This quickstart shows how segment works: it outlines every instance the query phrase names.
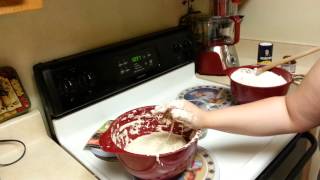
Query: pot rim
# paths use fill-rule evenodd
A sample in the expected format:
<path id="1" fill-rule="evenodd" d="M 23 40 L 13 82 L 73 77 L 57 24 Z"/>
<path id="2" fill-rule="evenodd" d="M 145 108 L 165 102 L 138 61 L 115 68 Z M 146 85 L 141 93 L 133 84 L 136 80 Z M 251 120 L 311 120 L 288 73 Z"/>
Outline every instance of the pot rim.
<path id="1" fill-rule="evenodd" d="M 141 108 L 150 108 L 154 109 L 157 105 L 151 105 L 149 106 L 144 106 L 140 107 L 127 111 L 116 118 L 109 127 L 107 131 L 102 134 L 99 141 L 100 146 L 103 151 L 116 154 L 124 154 L 124 153 L 136 156 L 145 157 L 153 157 L 157 158 L 160 157 L 165 157 L 182 151 L 186 149 L 195 143 L 197 143 L 199 139 L 201 133 L 201 129 L 194 129 L 192 133 L 195 133 L 188 143 L 183 146 L 175 151 L 160 154 L 156 155 L 150 155 L 140 154 L 129 152 L 121 148 L 116 145 L 111 137 L 114 124 L 121 119 L 126 114 Z M 107 141 L 106 138 L 110 140 Z"/>
<path id="2" fill-rule="evenodd" d="M 275 67 L 270 70 L 271 72 L 274 68 L 275 69 L 282 71 L 286 73 L 290 76 L 289 80 L 288 80 L 280 74 L 287 82 L 284 84 L 275 86 L 267 87 L 252 86 L 240 83 L 236 81 L 231 78 L 232 73 L 238 69 L 243 68 L 248 68 L 253 69 L 257 67 L 261 67 L 266 65 L 244 65 L 246 66 L 232 67 L 231 67 L 226 70 L 227 74 L 228 78 L 229 76 L 230 81 L 242 86 L 250 88 L 263 89 L 270 89 L 282 87 L 286 86 L 292 83 L 293 82 L 293 78 L 291 73 L 281 68 Z"/>

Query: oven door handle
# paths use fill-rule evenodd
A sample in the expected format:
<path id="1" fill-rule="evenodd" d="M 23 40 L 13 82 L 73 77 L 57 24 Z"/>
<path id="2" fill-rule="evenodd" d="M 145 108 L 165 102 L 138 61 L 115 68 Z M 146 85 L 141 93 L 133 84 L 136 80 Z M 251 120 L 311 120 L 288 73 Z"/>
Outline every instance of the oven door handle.
<path id="1" fill-rule="evenodd" d="M 295 165 L 286 178 L 286 180 L 294 179 L 303 168 L 308 161 L 314 153 L 316 151 L 317 147 L 317 141 L 314 136 L 310 133 L 308 132 L 306 132 L 302 134 L 300 138 L 303 138 L 309 141 L 310 143 L 310 147 L 308 149 L 300 159 L 296 165 Z"/>
<path id="2" fill-rule="evenodd" d="M 302 139 L 308 140 L 310 144 L 309 148 L 307 150 L 292 169 L 286 178 L 286 180 L 290 180 L 295 178 L 305 165 L 317 149 L 317 141 L 314 136 L 310 133 L 309 132 L 305 132 L 301 134 L 297 134 L 289 143 L 278 155 L 269 165 L 256 179 L 259 180 L 268 179 L 281 164 L 286 158 L 293 150 L 296 146 L 298 142 Z"/>

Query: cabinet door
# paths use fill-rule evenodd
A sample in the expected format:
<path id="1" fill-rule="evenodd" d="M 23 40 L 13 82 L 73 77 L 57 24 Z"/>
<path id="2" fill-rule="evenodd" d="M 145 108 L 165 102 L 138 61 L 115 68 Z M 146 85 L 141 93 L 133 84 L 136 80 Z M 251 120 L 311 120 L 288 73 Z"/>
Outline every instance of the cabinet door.
<path id="1" fill-rule="evenodd" d="M 13 13 L 30 10 L 33 10 L 41 8 L 43 4 L 42 0 L 0 0 L 0 15 L 5 14 Z"/>

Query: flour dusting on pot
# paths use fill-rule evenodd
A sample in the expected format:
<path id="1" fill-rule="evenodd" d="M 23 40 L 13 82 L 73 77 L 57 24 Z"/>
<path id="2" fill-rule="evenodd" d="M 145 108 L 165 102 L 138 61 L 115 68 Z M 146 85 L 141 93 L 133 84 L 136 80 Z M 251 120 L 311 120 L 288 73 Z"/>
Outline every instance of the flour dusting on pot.
<path id="1" fill-rule="evenodd" d="M 152 114 L 145 112 L 141 114 L 133 114 L 137 112 L 138 111 L 133 111 L 133 112 L 129 114 L 121 119 L 122 122 L 128 121 L 130 119 L 135 119 L 135 121 L 129 122 L 121 126 L 118 123 L 116 127 L 117 128 L 111 129 L 117 133 L 113 133 L 111 139 L 112 137 L 112 141 L 118 146 L 121 147 L 131 142 L 133 140 L 129 138 L 129 134 L 131 136 L 138 135 L 143 127 L 148 128 L 152 128 L 152 126 L 156 126 L 155 125 L 151 123 L 152 122 L 147 120 L 152 118 Z"/>
<path id="2" fill-rule="evenodd" d="M 111 138 L 115 145 L 124 150 L 132 153 L 150 156 L 155 156 L 161 165 L 160 158 L 161 154 L 169 153 L 174 152 L 180 149 L 188 147 L 192 143 L 193 143 L 198 139 L 200 132 L 186 127 L 181 123 L 176 122 L 163 116 L 163 114 L 154 114 L 151 109 L 144 111 L 140 109 L 136 110 L 126 114 L 119 118 L 116 125 L 112 130 Z"/>

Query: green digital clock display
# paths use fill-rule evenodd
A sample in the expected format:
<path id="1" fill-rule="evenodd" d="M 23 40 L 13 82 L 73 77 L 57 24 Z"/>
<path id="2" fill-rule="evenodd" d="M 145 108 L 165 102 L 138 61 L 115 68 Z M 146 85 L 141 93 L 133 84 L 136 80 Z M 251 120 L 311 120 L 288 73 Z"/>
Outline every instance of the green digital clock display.
<path id="1" fill-rule="evenodd" d="M 130 58 L 133 63 L 136 63 L 142 61 L 142 59 L 143 59 L 141 55 L 136 55 L 138 56 L 133 56 Z"/>

